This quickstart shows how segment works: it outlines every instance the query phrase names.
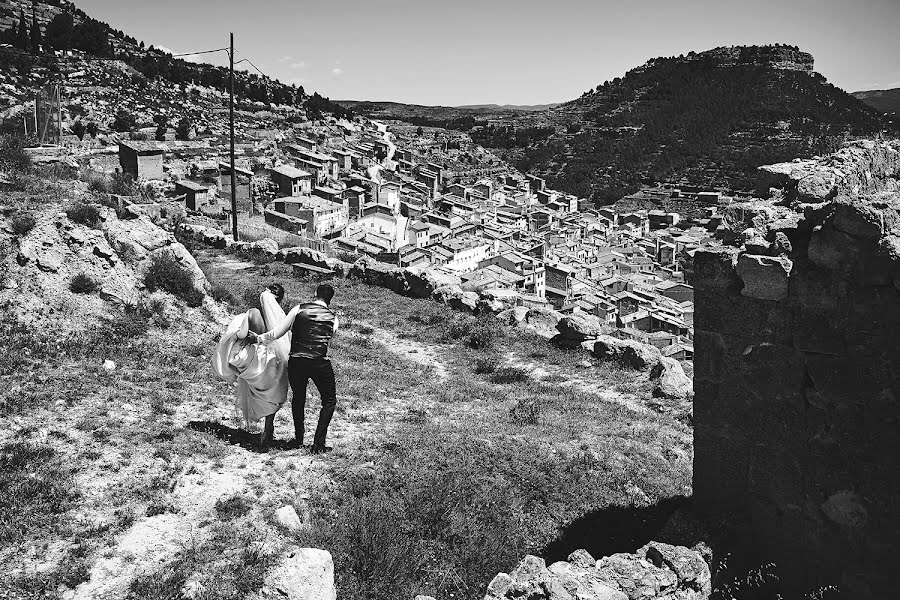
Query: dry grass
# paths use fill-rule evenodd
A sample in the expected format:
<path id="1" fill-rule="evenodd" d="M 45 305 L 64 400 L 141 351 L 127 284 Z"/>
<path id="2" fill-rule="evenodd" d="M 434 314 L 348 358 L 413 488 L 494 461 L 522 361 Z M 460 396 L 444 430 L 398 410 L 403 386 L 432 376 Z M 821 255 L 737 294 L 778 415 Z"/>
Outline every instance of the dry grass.
<path id="1" fill-rule="evenodd" d="M 409 299 L 351 281 L 337 280 L 334 307 L 342 312 L 342 332 L 333 341 L 331 353 L 338 379 L 338 410 L 329 436 L 336 452 L 317 459 L 297 450 L 258 454 L 192 424 L 193 420 L 231 426 L 231 391 L 213 378 L 208 362 L 220 328 L 194 312 L 164 328 L 146 311 L 121 312 L 74 335 L 38 335 L 7 317 L 0 321 L 0 446 L 13 448 L 25 466 L 48 447 L 39 480 L 29 477 L 36 467 L 5 469 L 6 489 L 36 484 L 52 502 L 23 504 L 0 494 L 0 505 L 19 523 L 41 523 L 9 531 L 13 568 L 23 568 L 3 585 L 22 597 L 52 597 L 91 578 L 91 568 L 104 557 L 118 556 L 120 540 L 159 520 L 176 522 L 190 535 L 167 538 L 169 553 L 162 563 L 139 556 L 126 564 L 135 574 L 123 593 L 135 598 L 177 598 L 185 587 L 200 586 L 203 598 L 238 598 L 254 592 L 281 543 L 302 543 L 329 549 L 334 555 L 340 596 L 364 599 L 408 597 L 421 593 L 454 598 L 480 597 L 487 581 L 498 571 L 509 571 L 524 553 L 541 549 L 577 516 L 606 505 L 645 504 L 687 491 L 690 478 L 690 431 L 675 420 L 641 408 L 634 374 L 603 366 L 587 372 L 576 365 L 584 357 L 426 300 Z M 209 254 L 200 259 L 219 297 L 237 312 L 252 306 L 260 289 L 277 280 L 286 287 L 288 306 L 311 296 L 318 281 L 294 278 L 290 268 L 277 264 L 247 265 Z M 272 512 L 302 495 L 311 497 L 314 524 L 298 539 L 288 540 L 270 524 Z M 276 439 L 290 436 L 288 407 L 276 417 Z M 23 550 L 42 546 L 46 568 L 35 570 L 38 559 Z M 313 420 L 318 407 L 311 387 L 307 421 Z M 111 374 L 100 367 L 106 358 L 117 362 Z M 68 495 L 52 492 L 61 481 Z M 530 363 L 548 367 L 540 373 Z"/>
<path id="2" fill-rule="evenodd" d="M 334 339 L 331 352 L 338 376 L 339 418 L 354 420 L 364 436 L 355 451 L 339 453 L 331 461 L 338 488 L 314 498 L 315 523 L 297 542 L 329 549 L 335 558 L 340 595 L 366 600 L 430 594 L 437 597 L 478 598 L 494 573 L 511 570 L 524 553 L 539 551 L 576 517 L 599 508 L 616 505 L 647 505 L 671 496 L 689 494 L 691 457 L 690 430 L 675 420 L 647 409 L 640 400 L 650 388 L 639 374 L 607 364 L 585 371 L 582 353 L 561 350 L 541 339 L 503 328 L 488 319 L 476 319 L 427 300 L 401 298 L 391 292 L 340 279 L 331 282 L 336 290 L 334 307 L 344 312 L 344 333 Z M 317 280 L 292 279 L 280 265 L 257 265 L 237 271 L 205 264 L 209 277 L 237 298 L 276 280 L 285 285 L 290 303 L 311 296 Z M 390 331 L 400 342 L 435 349 L 448 377 L 439 380 L 420 365 L 399 361 L 395 350 L 379 337 L 382 330 Z"/>

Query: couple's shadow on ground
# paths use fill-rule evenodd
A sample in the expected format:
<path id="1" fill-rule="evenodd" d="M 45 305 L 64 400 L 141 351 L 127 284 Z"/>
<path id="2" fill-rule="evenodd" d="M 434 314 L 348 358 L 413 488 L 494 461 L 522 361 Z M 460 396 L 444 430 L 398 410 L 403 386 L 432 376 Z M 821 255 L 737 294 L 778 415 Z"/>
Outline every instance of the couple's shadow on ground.
<path id="1" fill-rule="evenodd" d="M 237 445 L 249 451 L 256 452 L 264 452 L 259 445 L 259 434 L 254 434 L 244 430 L 231 427 L 215 421 L 189 421 L 188 428 L 200 432 L 210 434 L 221 440 L 233 445 Z M 293 449 L 288 440 L 283 440 L 275 439 L 269 445 L 269 449 L 282 450 Z"/>

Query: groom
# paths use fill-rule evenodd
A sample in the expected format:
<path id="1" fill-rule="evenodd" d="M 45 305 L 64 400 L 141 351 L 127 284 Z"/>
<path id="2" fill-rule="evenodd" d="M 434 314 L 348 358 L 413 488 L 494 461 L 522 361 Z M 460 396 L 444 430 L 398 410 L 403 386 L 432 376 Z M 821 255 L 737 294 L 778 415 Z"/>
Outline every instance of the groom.
<path id="1" fill-rule="evenodd" d="M 325 445 L 327 433 L 336 405 L 336 388 L 335 377 L 331 362 L 326 356 L 329 344 L 338 327 L 337 316 L 329 307 L 335 291 L 329 284 L 320 284 L 316 290 L 315 299 L 311 302 L 295 306 L 275 329 L 258 336 L 258 342 L 267 343 L 279 338 L 288 332 L 292 332 L 290 355 L 288 366 L 288 379 L 293 392 L 292 409 L 297 446 L 303 446 L 306 392 L 308 381 L 312 380 L 319 392 L 322 404 L 311 451 L 314 455 L 327 452 L 333 449 Z"/>

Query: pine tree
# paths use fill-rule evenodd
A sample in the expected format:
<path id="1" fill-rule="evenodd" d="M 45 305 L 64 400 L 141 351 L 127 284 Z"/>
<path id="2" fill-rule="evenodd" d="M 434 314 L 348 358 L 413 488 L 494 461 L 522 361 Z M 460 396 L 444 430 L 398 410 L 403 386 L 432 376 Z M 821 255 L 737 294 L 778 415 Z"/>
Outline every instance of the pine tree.
<path id="1" fill-rule="evenodd" d="M 28 51 L 29 41 L 29 36 L 27 28 L 27 24 L 25 19 L 24 10 L 20 11 L 20 18 L 16 36 L 13 44 L 16 49 L 24 51 Z"/>
<path id="2" fill-rule="evenodd" d="M 41 38 L 41 31 L 36 15 L 36 3 L 33 3 L 32 8 L 32 21 L 30 37 L 30 50 L 33 54 L 37 54 L 40 52 Z"/>

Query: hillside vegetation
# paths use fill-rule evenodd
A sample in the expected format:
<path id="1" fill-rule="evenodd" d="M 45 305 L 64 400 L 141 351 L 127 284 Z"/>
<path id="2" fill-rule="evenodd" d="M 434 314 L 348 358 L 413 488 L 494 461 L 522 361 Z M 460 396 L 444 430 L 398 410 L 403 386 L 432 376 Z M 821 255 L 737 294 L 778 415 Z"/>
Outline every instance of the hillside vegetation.
<path id="1" fill-rule="evenodd" d="M 900 113 L 900 88 L 883 90 L 875 90 L 854 92 L 852 95 L 868 105 L 881 112 L 895 114 Z"/>
<path id="2" fill-rule="evenodd" d="M 546 177 L 551 187 L 608 204 L 638 189 L 641 183 L 670 181 L 740 190 L 752 190 L 757 166 L 834 151 L 848 137 L 900 132 L 900 125 L 851 95 L 827 82 L 824 77 L 812 70 L 813 58 L 795 47 L 778 45 L 723 48 L 676 57 L 657 58 L 585 93 L 581 97 L 545 111 L 513 115 L 497 113 L 491 115 L 462 109 L 443 109 L 426 114 L 420 108 L 387 103 L 355 104 L 360 111 L 393 116 L 413 123 L 466 130 L 478 144 L 497 149 L 505 159 L 520 170 Z M 502 121 L 489 124 L 489 117 Z"/>
<path id="3" fill-rule="evenodd" d="M 219 111 L 218 120 L 224 122 L 225 114 L 221 112 L 228 84 L 228 69 L 201 62 L 191 62 L 149 45 L 88 15 L 71 3 L 63 0 L 35 3 L 33 11 L 31 3 L 18 0 L 0 0 L 0 42 L 10 46 L 0 48 L 0 83 L 5 83 L 0 94 L 0 112 L 33 99 L 35 91 L 47 83 L 59 81 L 78 88 L 79 106 L 95 104 L 94 96 L 120 110 L 133 111 L 144 107 L 154 111 L 167 111 L 172 127 L 183 117 L 195 122 L 203 117 L 209 118 Z M 316 93 L 307 94 L 303 86 L 289 85 L 252 71 L 243 65 L 235 72 L 235 94 L 239 109 L 257 111 L 278 106 L 290 116 L 291 109 L 302 109 L 311 118 L 316 118 L 327 112 L 340 116 L 350 116 L 351 112 Z M 111 115 L 82 114 L 70 114 L 100 121 L 98 125 L 113 127 Z M 187 86 L 202 88 L 188 91 Z"/>

